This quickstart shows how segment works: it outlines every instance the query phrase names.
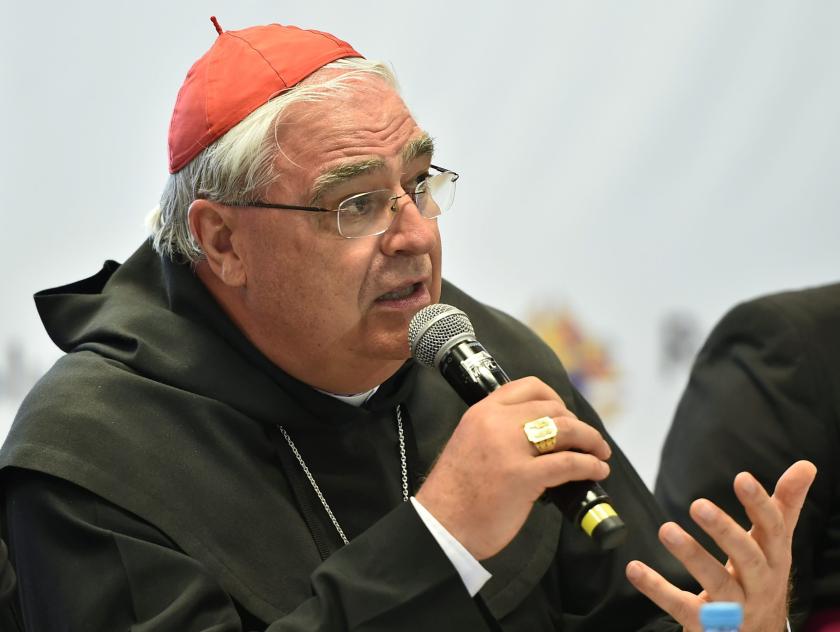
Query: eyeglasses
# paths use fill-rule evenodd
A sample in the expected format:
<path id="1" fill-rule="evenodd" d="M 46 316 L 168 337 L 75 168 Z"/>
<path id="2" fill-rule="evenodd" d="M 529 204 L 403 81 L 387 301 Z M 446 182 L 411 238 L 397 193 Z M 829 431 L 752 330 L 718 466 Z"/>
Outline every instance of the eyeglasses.
<path id="1" fill-rule="evenodd" d="M 397 201 L 406 195 L 414 202 L 423 217 L 430 219 L 436 218 L 451 207 L 459 174 L 430 164 L 437 173 L 426 177 L 415 185 L 415 189 L 395 196 L 389 188 L 354 195 L 340 202 L 336 209 L 317 207 L 277 204 L 262 202 L 243 203 L 238 206 L 272 209 L 336 213 L 338 234 L 346 238 L 358 238 L 382 234 L 388 229 L 397 211 Z"/>

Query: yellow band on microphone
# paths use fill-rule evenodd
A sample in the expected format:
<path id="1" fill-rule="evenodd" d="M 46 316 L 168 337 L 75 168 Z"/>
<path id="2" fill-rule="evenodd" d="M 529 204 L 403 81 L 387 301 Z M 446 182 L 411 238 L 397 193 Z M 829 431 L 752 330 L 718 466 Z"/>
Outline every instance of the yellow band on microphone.
<path id="1" fill-rule="evenodd" d="M 617 516 L 616 512 L 610 504 L 604 502 L 596 505 L 589 509 L 581 521 L 581 527 L 587 535 L 591 535 L 595 528 L 604 520 L 612 516 Z"/>

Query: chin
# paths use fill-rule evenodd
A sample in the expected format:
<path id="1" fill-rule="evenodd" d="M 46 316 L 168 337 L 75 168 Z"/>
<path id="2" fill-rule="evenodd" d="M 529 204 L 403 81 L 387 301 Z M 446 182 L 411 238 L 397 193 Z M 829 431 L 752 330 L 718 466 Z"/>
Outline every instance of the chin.
<path id="1" fill-rule="evenodd" d="M 405 344 L 396 346 L 393 348 L 384 348 L 376 352 L 375 357 L 381 358 L 384 361 L 398 361 L 403 362 L 411 357 L 411 356 L 407 342 Z"/>
<path id="2" fill-rule="evenodd" d="M 407 336 L 404 332 L 400 332 L 400 336 L 386 336 L 378 337 L 360 349 L 360 353 L 365 356 L 385 362 L 405 361 L 411 356 Z"/>

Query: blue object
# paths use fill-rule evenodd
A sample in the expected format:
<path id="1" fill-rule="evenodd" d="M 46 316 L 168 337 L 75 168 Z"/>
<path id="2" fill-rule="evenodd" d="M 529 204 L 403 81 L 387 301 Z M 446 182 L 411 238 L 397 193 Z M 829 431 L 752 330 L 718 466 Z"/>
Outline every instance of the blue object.
<path id="1" fill-rule="evenodd" d="M 736 632 L 743 621 L 743 609 L 741 604 L 733 602 L 712 602 L 702 606 L 700 612 L 700 623 L 707 632 Z"/>

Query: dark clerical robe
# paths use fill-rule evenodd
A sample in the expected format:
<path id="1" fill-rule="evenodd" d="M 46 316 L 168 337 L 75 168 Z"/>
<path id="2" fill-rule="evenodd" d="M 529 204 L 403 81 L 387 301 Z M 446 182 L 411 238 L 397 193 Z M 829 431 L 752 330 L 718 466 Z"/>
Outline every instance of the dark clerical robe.
<path id="1" fill-rule="evenodd" d="M 750 522 L 733 492 L 732 481 L 737 472 L 749 470 L 771 491 L 778 477 L 795 461 L 808 458 L 819 470 L 803 508 L 794 536 L 793 551 L 791 623 L 794 630 L 799 630 L 810 612 L 840 607 L 840 407 L 840 283 L 828 286 L 768 296 L 739 305 L 718 324 L 699 354 L 663 450 L 656 492 L 667 512 L 722 559 L 724 555 L 692 521 L 687 512 L 690 500 L 702 496 L 713 500 L 746 527 Z"/>
<path id="2" fill-rule="evenodd" d="M 626 582 L 623 566 L 636 557 L 673 576 L 674 563 L 657 542 L 658 507 L 622 453 L 613 444 L 612 473 L 604 485 L 629 528 L 625 545 L 611 552 L 600 553 L 578 529 L 565 523 L 554 505 L 538 503 L 515 541 L 484 564 L 494 577 L 471 599 L 454 568 L 409 503 L 403 502 L 395 409 L 402 406 L 410 489 L 416 491 L 466 408 L 438 374 L 409 361 L 360 409 L 301 384 L 268 361 L 228 319 L 188 267 L 162 260 L 145 244 L 123 266 L 110 262 L 94 277 L 37 295 L 38 308 L 52 338 L 67 354 L 44 376 L 24 402 L 0 455 L 8 538 L 19 577 L 22 615 L 31 630 L 313 631 L 364 630 L 422 631 L 525 630 L 620 631 L 680 629 Z M 572 387 L 554 354 L 525 326 L 446 284 L 442 300 L 462 308 L 471 317 L 478 336 L 513 378 L 535 374 L 551 385 L 578 416 L 605 432 L 599 418 Z M 350 542 L 345 547 L 278 427 L 288 431 Z"/>

